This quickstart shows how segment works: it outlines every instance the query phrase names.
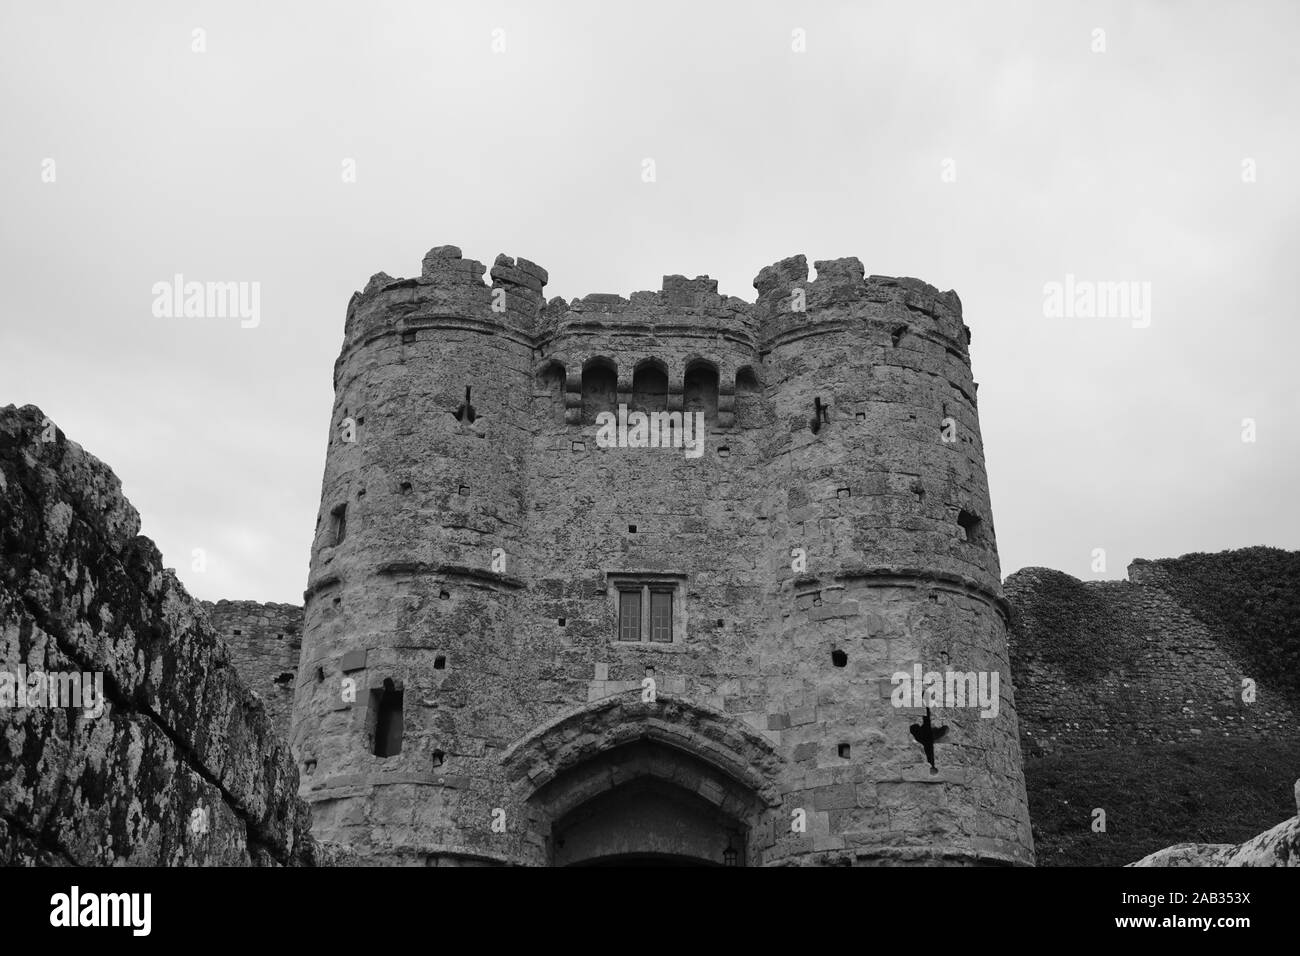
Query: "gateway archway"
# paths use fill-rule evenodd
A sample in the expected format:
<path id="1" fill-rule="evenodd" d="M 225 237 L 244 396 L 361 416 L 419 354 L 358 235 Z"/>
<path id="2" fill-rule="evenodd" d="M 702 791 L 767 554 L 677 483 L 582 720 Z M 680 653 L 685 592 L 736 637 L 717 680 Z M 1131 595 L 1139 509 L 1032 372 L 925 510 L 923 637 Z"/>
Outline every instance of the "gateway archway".
<path id="1" fill-rule="evenodd" d="M 648 774 L 617 785 L 574 807 L 552 822 L 550 835 L 551 865 L 627 865 L 634 866 L 690 865 L 699 866 L 744 865 L 749 823 L 674 780 Z M 679 751 L 649 743 L 628 746 L 596 763 L 626 768 L 650 760 L 664 769 L 672 766 L 678 777 L 691 758 Z M 558 780 L 549 790 L 567 789 L 570 781 Z M 692 779 L 697 775 L 689 770 L 685 779 Z"/>
<path id="2" fill-rule="evenodd" d="M 742 723 L 706 708 L 662 697 L 656 703 L 604 700 L 558 719 L 512 747 L 505 757 L 508 774 L 518 782 L 534 840 L 546 865 L 754 866 L 763 844 L 755 835 L 769 832 L 770 816 L 779 803 L 770 778 L 779 761 L 768 742 Z"/>

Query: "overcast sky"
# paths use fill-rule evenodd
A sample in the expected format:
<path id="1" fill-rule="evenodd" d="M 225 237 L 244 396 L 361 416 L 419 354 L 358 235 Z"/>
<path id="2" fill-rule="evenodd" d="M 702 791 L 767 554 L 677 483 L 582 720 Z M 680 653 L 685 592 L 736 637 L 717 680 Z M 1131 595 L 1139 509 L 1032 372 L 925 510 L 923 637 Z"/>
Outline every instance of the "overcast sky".
<path id="1" fill-rule="evenodd" d="M 429 247 L 453 243 L 489 265 L 498 252 L 528 257 L 550 270 L 547 296 L 657 289 L 664 273 L 715 276 L 722 292 L 751 300 L 758 269 L 788 255 L 861 258 L 868 273 L 915 276 L 960 294 L 968 322 L 1003 573 L 1042 564 L 1085 578 L 1122 577 L 1129 560 L 1262 544 L 1300 548 L 1297 269 L 1300 5 L 1293 3 L 483 3 L 43 3 L 5 4 L 0 15 L 0 279 L 0 403 L 35 404 L 119 475 L 149 534 L 196 596 L 299 602 L 305 585 L 346 303 L 375 271 L 415 276 Z M 152 287 L 179 272 L 188 280 L 260 282 L 260 320 L 156 318 Z M 1150 319 L 1046 316 L 1044 286 L 1075 280 L 1150 283 Z M 1106 573 L 1092 572 L 1093 548 L 1106 549 Z M 1242 441 L 1245 418 L 1255 419 L 1256 441 Z M 655 182 L 642 181 L 643 159 L 654 159 Z"/>

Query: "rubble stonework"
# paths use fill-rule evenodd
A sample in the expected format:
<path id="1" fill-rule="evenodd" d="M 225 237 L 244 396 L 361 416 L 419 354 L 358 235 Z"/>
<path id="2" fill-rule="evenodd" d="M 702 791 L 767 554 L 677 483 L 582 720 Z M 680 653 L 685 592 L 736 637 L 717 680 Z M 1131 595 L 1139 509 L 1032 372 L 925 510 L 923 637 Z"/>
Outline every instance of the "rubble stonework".
<path id="1" fill-rule="evenodd" d="M 46 706 L 0 707 L 0 863 L 59 865 L 279 865 L 311 863 L 315 856 L 308 809 L 297 796 L 297 774 L 287 746 L 277 735 L 261 703 L 242 683 L 202 607 L 187 594 L 150 540 L 139 535 L 139 518 L 110 469 L 62 435 L 34 406 L 0 408 L 0 672 L 100 673 L 106 699 L 100 715 Z"/>
<path id="2" fill-rule="evenodd" d="M 1262 740 L 1295 735 L 1298 724 L 1290 695 L 1267 674 L 1247 665 L 1232 652 L 1228 638 L 1196 616 L 1157 571 L 1161 564 L 1136 560 L 1129 568 L 1129 581 L 1082 581 L 1056 570 L 1025 568 L 1008 577 L 1003 586 L 1014 611 L 1010 641 L 1012 666 L 1016 676 L 1022 751 L 1028 756 L 1074 750 L 1103 750 L 1135 743 L 1157 744 L 1203 740 L 1210 736 Z M 1243 696 L 1246 677 L 1254 682 L 1253 695 Z M 1277 580 L 1279 587 L 1292 587 L 1291 582 Z"/>
<path id="3" fill-rule="evenodd" d="M 221 600 L 217 602 L 202 602 L 217 632 L 228 646 L 232 662 L 247 685 L 261 697 L 278 735 L 288 741 L 295 688 L 302 641 L 302 607 L 292 604 Z"/>
<path id="4" fill-rule="evenodd" d="M 856 258 L 817 262 L 814 282 L 801 255 L 761 270 L 754 304 L 718 293 L 715 279 L 666 276 L 661 291 L 543 300 L 547 271 L 526 259 L 498 256 L 485 284 L 485 266 L 447 245 L 430 250 L 416 279 L 377 274 L 349 302 L 307 595 L 292 737 L 319 838 L 350 847 L 364 861 L 433 865 L 554 864 L 647 854 L 744 865 L 1033 862 L 1006 643 L 1006 619 L 961 302 L 918 280 L 868 276 Z M 892 674 L 914 668 L 1001 674 L 998 716 L 946 708 L 934 773 L 910 730 L 925 710 L 891 706 Z M 705 451 L 694 460 L 677 449 L 600 446 L 596 414 L 619 407 L 706 414 Z M 616 640 L 618 589 L 645 584 L 673 592 L 673 643 Z M 392 731 L 400 707 L 400 753 Z"/>

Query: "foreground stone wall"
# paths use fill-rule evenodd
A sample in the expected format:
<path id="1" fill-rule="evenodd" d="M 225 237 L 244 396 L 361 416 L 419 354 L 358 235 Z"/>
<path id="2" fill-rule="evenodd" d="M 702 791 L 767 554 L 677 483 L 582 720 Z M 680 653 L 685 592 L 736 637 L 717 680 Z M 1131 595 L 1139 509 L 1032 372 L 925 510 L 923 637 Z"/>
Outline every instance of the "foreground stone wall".
<path id="1" fill-rule="evenodd" d="M 288 604 L 222 600 L 215 603 L 202 602 L 217 632 L 229 648 L 232 662 L 247 685 L 261 697 L 278 735 L 285 740 L 289 739 L 294 691 L 301 651 L 303 612 L 302 607 Z"/>
<path id="2" fill-rule="evenodd" d="M 262 702 L 241 681 L 205 610 L 187 594 L 150 540 L 139 535 L 140 519 L 109 468 L 62 435 L 35 406 L 0 408 L 0 675 L 83 672 L 102 675 L 103 710 L 39 706 L 0 706 L 0 863 L 55 865 L 288 865 L 313 861 L 309 809 L 297 798 L 297 771 Z M 0 676 L 0 703 L 7 684 Z"/>
<path id="3" fill-rule="evenodd" d="M 348 307 L 308 589 L 292 738 L 319 835 L 388 862 L 558 863 L 574 850 L 559 837 L 565 821 L 632 777 L 672 780 L 710 805 L 689 810 L 700 834 L 718 810 L 735 825 L 734 851 L 751 864 L 1032 861 L 994 535 L 961 302 L 917 280 L 867 276 L 856 258 L 818 262 L 815 282 L 802 255 L 761 270 L 754 304 L 718 294 L 715 280 L 667 275 L 661 290 L 542 301 L 547 272 L 528 260 L 499 256 L 490 272 L 449 245 L 430 250 L 416 279 L 375 275 Z M 891 674 L 914 667 L 1000 673 L 999 716 L 947 711 L 934 774 L 908 728 L 924 711 L 891 707 Z M 705 453 L 696 459 L 678 449 L 598 447 L 594 414 L 620 405 L 706 415 Z M 632 578 L 672 590 L 678 619 L 672 643 L 620 640 L 615 628 L 619 587 Z M 401 752 L 376 754 L 379 715 L 401 693 Z M 579 843 L 612 846 L 584 816 Z M 638 813 L 661 795 L 649 785 L 637 798 Z M 657 700 L 641 699 L 645 679 L 656 681 Z"/>
<path id="4" fill-rule="evenodd" d="M 1291 698 L 1274 674 L 1246 664 L 1231 649 L 1231 643 L 1166 589 L 1147 561 L 1130 566 L 1130 581 L 1083 582 L 1059 571 L 1029 567 L 1009 576 L 1003 587 L 1014 612 L 1010 637 L 1011 665 L 1016 675 L 1023 751 L 1029 756 L 1066 750 L 1099 750 L 1129 745 L 1195 741 L 1208 735 L 1263 740 L 1300 733 Z M 1243 677 L 1255 681 L 1255 702 L 1243 701 Z"/>

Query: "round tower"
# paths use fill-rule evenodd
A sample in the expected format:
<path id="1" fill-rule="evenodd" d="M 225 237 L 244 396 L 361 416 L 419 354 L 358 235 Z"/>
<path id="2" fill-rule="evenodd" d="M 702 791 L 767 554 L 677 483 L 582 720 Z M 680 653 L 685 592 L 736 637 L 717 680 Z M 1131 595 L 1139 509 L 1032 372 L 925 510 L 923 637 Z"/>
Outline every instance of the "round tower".
<path id="1" fill-rule="evenodd" d="M 765 465 L 774 497 L 773 546 L 786 563 L 774 583 L 773 631 L 765 662 L 769 698 L 786 702 L 777 720 L 786 759 L 785 810 L 805 810 L 812 837 L 786 830 L 767 854 L 771 861 L 1032 863 L 1032 849 L 1006 643 L 1007 626 L 968 348 L 959 299 L 915 279 L 867 278 L 857 258 L 816 262 L 817 280 L 810 283 L 805 259 L 800 255 L 766 268 L 756 277 L 766 390 L 777 422 Z"/>
<path id="2" fill-rule="evenodd" d="M 498 257 L 487 286 L 484 266 L 446 245 L 429 251 L 419 278 L 397 280 L 379 273 L 349 302 L 343 347 L 334 369 L 335 399 L 305 606 L 304 637 L 292 735 L 318 838 L 351 846 L 362 856 L 390 862 L 511 857 L 506 841 L 491 839 L 493 800 L 479 785 L 492 775 L 477 768 L 495 743 L 475 715 L 487 706 L 509 711 L 517 680 L 511 617 L 521 583 L 516 574 L 524 523 L 532 332 L 547 274 L 529 261 Z"/>

